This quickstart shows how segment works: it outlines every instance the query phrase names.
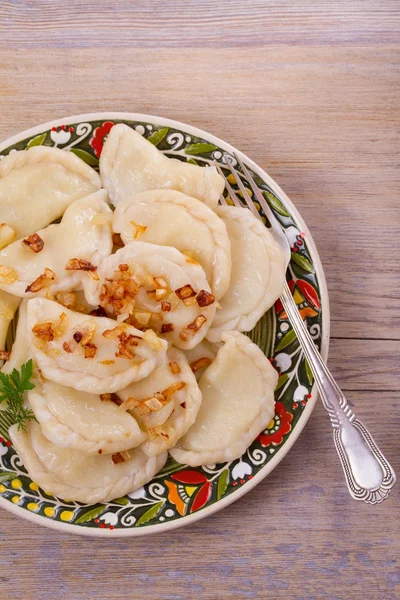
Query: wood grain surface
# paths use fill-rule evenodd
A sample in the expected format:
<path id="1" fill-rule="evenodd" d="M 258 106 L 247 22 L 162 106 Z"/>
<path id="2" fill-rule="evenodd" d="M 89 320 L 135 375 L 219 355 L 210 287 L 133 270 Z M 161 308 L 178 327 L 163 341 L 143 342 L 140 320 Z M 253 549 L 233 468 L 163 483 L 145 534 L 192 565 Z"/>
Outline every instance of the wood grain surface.
<path id="1" fill-rule="evenodd" d="M 316 241 L 326 273 L 331 303 L 331 347 L 329 364 L 355 408 L 399 473 L 400 311 L 399 263 L 400 249 L 400 108 L 400 5 L 398 0 L 294 0 L 156 1 L 0 0 L 0 139 L 47 120 L 84 112 L 115 110 L 158 114 L 203 127 L 244 151 L 275 178 L 299 208 Z M 400 498 L 398 485 L 384 505 L 369 506 L 350 500 L 332 442 L 331 426 L 319 404 L 299 440 L 278 468 L 253 491 L 220 513 L 189 527 L 167 534 L 129 540 L 86 539 L 55 533 L 0 511 L 0 600 L 47 600 L 194 599 L 397 600 L 400 596 Z"/>

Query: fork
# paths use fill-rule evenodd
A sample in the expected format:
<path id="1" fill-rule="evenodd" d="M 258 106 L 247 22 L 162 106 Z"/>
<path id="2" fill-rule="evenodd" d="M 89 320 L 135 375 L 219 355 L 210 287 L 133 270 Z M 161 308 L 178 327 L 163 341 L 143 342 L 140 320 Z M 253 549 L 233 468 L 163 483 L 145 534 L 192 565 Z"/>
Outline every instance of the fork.
<path id="1" fill-rule="evenodd" d="M 312 372 L 323 404 L 329 415 L 333 429 L 333 437 L 335 446 L 341 462 L 349 492 L 354 499 L 364 501 L 370 504 L 376 504 L 387 498 L 396 480 L 395 472 L 380 450 L 366 427 L 356 417 L 350 408 L 346 399 L 322 358 L 307 329 L 299 312 L 286 280 L 280 299 Z M 218 171 L 224 178 L 229 197 L 236 207 L 250 209 L 254 216 L 261 220 L 261 217 L 243 181 L 247 181 L 270 224 L 269 230 L 279 245 L 285 257 L 285 269 L 289 265 L 291 253 L 290 246 L 282 227 L 274 215 L 267 201 L 256 184 L 249 170 L 238 156 L 233 154 L 243 173 L 238 172 L 227 158 L 224 164 L 214 163 Z M 229 170 L 235 179 L 242 194 L 245 206 L 230 184 L 221 167 Z M 221 203 L 227 205 L 226 199 L 221 195 Z"/>

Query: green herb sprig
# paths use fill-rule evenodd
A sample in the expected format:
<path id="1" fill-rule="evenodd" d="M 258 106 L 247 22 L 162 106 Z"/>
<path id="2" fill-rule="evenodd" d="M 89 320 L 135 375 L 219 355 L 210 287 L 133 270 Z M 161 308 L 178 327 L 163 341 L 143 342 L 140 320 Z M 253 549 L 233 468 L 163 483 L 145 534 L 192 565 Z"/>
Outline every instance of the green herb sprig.
<path id="1" fill-rule="evenodd" d="M 23 395 L 25 391 L 32 390 L 35 386 L 31 380 L 33 372 L 33 365 L 32 360 L 28 360 L 26 363 L 22 364 L 20 372 L 14 368 L 12 372 L 8 374 L 0 372 L 0 403 L 6 401 L 7 405 L 4 411 L 5 415 L 14 423 L 18 425 L 18 429 L 26 430 L 26 421 L 32 420 L 36 420 L 35 416 L 31 409 L 25 408 Z"/>

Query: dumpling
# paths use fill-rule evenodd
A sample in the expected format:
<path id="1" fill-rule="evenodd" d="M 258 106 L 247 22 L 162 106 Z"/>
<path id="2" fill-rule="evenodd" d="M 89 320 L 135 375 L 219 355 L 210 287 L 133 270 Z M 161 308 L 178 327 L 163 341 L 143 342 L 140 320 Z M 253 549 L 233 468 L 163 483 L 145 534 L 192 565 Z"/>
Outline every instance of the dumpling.
<path id="1" fill-rule="evenodd" d="M 25 150 L 11 153 L 0 161 L 0 223 L 5 223 L 14 230 L 17 238 L 21 238 L 45 227 L 61 216 L 69 205 L 76 200 L 101 188 L 100 176 L 90 167 L 72 153 L 64 150 L 42 146 L 38 146 Z"/>
<path id="2" fill-rule="evenodd" d="M 21 365 L 30 359 L 30 350 L 26 340 L 26 329 L 27 307 L 27 300 L 23 300 L 19 306 L 18 315 L 18 321 L 15 338 L 12 347 L 9 359 L 5 363 L 2 368 L 1 371 L 5 373 L 10 373 L 15 368 L 20 371 Z"/>
<path id="3" fill-rule="evenodd" d="M 285 279 L 285 261 L 282 251 L 268 229 L 247 209 L 228 206 L 219 206 L 216 211 L 225 223 L 231 243 L 232 261 L 232 269 L 230 286 L 226 294 L 220 301 L 222 309 L 218 311 L 207 336 L 210 341 L 217 342 L 221 340 L 221 335 L 224 330 L 251 331 L 258 321 L 279 297 L 282 292 Z"/>
<path id="4" fill-rule="evenodd" d="M 172 246 L 200 263 L 205 272 L 213 294 L 217 301 L 223 296 L 229 287 L 231 267 L 230 244 L 225 224 L 208 206 L 196 199 L 192 198 L 174 190 L 154 190 L 138 194 L 119 203 L 114 213 L 113 222 L 113 230 L 121 235 L 122 240 L 126 244 L 137 239 L 143 242 L 149 242 L 165 246 Z"/>
<path id="5" fill-rule="evenodd" d="M 201 404 L 201 394 L 195 378 L 183 353 L 175 348 L 169 348 L 166 359 L 149 377 L 133 384 L 118 392 L 118 396 L 125 402 L 119 408 L 128 411 L 139 421 L 141 428 L 148 434 L 148 439 L 142 444 L 141 448 L 148 456 L 154 456 L 174 446 L 179 438 L 183 436 L 195 420 Z"/>
<path id="6" fill-rule="evenodd" d="M 53 301 L 42 298 L 30 299 L 27 306 L 27 318 L 26 339 L 31 348 L 32 355 L 44 377 L 59 384 L 72 387 L 77 390 L 95 394 L 112 393 L 127 386 L 132 382 L 144 378 L 164 360 L 167 348 L 166 341 L 157 337 L 152 330 L 145 333 L 125 323 L 118 324 L 113 320 L 106 317 L 97 317 L 74 312 Z"/>
<path id="7" fill-rule="evenodd" d="M 63 499 L 91 504 L 102 502 L 107 502 L 132 492 L 149 482 L 164 465 L 167 458 L 167 452 L 151 458 L 146 455 L 139 449 L 132 450 L 124 454 L 88 456 L 76 450 L 58 447 L 47 439 L 41 432 L 39 424 L 31 421 L 27 426 L 27 431 L 18 430 L 17 424 L 11 427 L 9 433 L 14 447 L 28 472 L 29 476 L 43 489 Z"/>
<path id="8" fill-rule="evenodd" d="M 214 167 L 202 167 L 177 160 L 168 158 L 151 143 L 133 129 L 124 124 L 118 124 L 112 128 L 104 145 L 100 159 L 100 172 L 103 185 L 108 191 L 112 203 L 116 205 L 121 201 L 139 192 L 157 189 L 174 189 L 203 201 L 212 208 L 216 207 L 225 185 L 223 179 Z"/>
<path id="9" fill-rule="evenodd" d="M 98 281 L 86 277 L 83 283 L 87 301 L 91 304 L 100 304 L 109 313 L 121 319 L 127 319 L 138 327 L 150 327 L 160 334 L 165 334 L 167 341 L 183 349 L 192 348 L 204 338 L 214 317 L 216 309 L 215 299 L 211 293 L 204 271 L 199 264 L 195 264 L 175 248 L 142 242 L 132 242 L 104 260 L 97 269 Z"/>
<path id="10" fill-rule="evenodd" d="M 195 376 L 198 381 L 205 370 L 213 361 L 219 349 L 217 344 L 210 343 L 207 339 L 203 339 L 197 346 L 189 350 L 185 350 L 184 353 L 188 361 L 192 371 L 195 375 Z"/>
<path id="11" fill-rule="evenodd" d="M 112 454 L 130 449 L 138 446 L 147 438 L 147 434 L 141 430 L 136 420 L 129 413 L 118 408 L 120 401 L 115 394 L 96 395 L 78 391 L 47 380 L 38 378 L 35 384 L 35 388 L 27 394 L 29 403 L 45 437 L 57 446 L 79 450 L 86 454 Z"/>
<path id="12" fill-rule="evenodd" d="M 9 326 L 14 317 L 15 314 L 21 301 L 20 298 L 18 298 L 1 290 L 0 291 L 0 350 L 4 351 Z"/>
<path id="13" fill-rule="evenodd" d="M 112 212 L 106 201 L 106 191 L 100 190 L 94 194 L 78 200 L 68 207 L 60 224 L 50 225 L 22 241 L 16 241 L 0 251 L 0 289 L 21 297 L 32 297 L 36 295 L 50 295 L 60 291 L 69 291 L 81 287 L 82 272 L 89 270 L 94 274 L 97 263 L 112 252 L 111 216 Z"/>
<path id="14" fill-rule="evenodd" d="M 221 337 L 225 343 L 218 353 L 216 358 L 200 379 L 199 386 L 202 393 L 202 402 L 199 413 L 194 424 L 170 453 L 177 462 L 195 466 L 231 461 L 240 457 L 261 431 L 263 431 L 272 419 L 274 414 L 274 391 L 279 376 L 260 349 L 247 337 L 237 332 L 224 332 Z"/>

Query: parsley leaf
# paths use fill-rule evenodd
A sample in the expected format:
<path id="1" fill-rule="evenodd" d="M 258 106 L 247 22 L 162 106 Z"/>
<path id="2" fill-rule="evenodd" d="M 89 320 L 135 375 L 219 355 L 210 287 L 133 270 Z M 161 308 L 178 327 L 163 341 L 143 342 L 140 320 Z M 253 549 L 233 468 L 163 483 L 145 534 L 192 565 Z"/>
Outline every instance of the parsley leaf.
<path id="1" fill-rule="evenodd" d="M 0 372 L 0 403 L 7 401 L 7 405 L 4 412 L 14 423 L 18 425 L 18 429 L 26 430 L 26 421 L 31 420 L 36 420 L 35 416 L 31 409 L 25 407 L 23 395 L 27 391 L 35 387 L 31 380 L 33 372 L 33 364 L 31 359 L 21 366 L 21 372 L 15 369 L 9 374 Z"/>

